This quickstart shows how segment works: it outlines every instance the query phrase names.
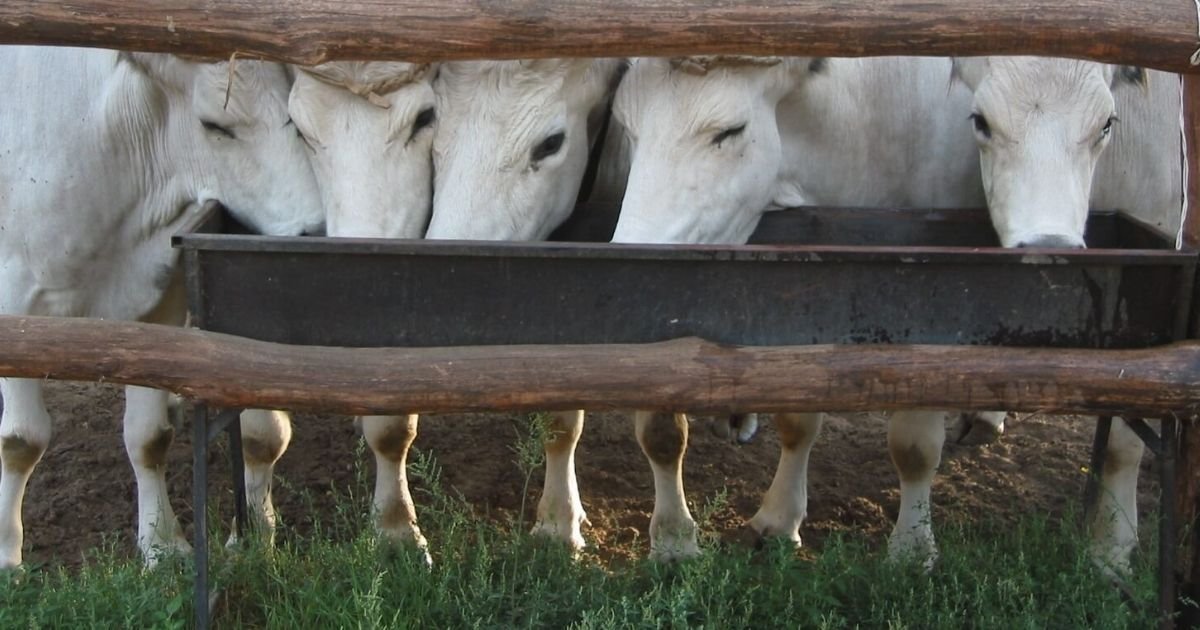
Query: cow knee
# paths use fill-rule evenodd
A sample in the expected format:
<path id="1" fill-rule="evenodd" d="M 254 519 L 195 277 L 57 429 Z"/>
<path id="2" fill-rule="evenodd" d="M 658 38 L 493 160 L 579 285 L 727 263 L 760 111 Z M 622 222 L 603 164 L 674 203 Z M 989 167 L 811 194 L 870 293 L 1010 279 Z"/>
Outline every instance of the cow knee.
<path id="1" fill-rule="evenodd" d="M 637 438 L 645 454 L 651 461 L 660 465 L 669 465 L 682 459 L 686 447 L 688 432 L 686 416 L 682 414 L 655 413 L 643 416 L 637 424 Z"/>
<path id="2" fill-rule="evenodd" d="M 896 412 L 889 423 L 888 444 L 890 454 L 902 482 L 921 482 L 930 479 L 940 463 L 941 452 L 945 437 L 944 414 L 939 412 Z"/>
<path id="3" fill-rule="evenodd" d="M 1116 419 L 1112 426 L 1105 455 L 1104 470 L 1108 472 L 1114 472 L 1137 468 L 1143 455 L 1144 444 L 1139 436 L 1121 419 Z"/>
<path id="4" fill-rule="evenodd" d="M 137 386 L 127 386 L 125 390 L 125 409 L 123 423 L 126 450 L 131 461 L 135 467 L 161 470 L 166 464 L 168 450 L 173 440 L 174 430 L 167 417 L 167 408 L 168 396 L 166 392 Z"/>
<path id="5" fill-rule="evenodd" d="M 775 422 L 781 445 L 786 450 L 795 450 L 812 444 L 818 436 L 822 423 L 822 414 L 816 413 L 794 414 L 776 414 Z"/>
<path id="6" fill-rule="evenodd" d="M 572 453 L 582 433 L 584 421 L 584 410 L 566 412 L 556 412 L 551 414 L 546 433 L 544 448 L 547 455 L 563 455 Z"/>
<path id="7" fill-rule="evenodd" d="M 45 407 L 39 382 L 22 379 L 0 379 L 0 392 L 3 396 L 3 405 L 0 409 L 0 462 L 6 470 L 27 472 L 35 466 L 48 447 L 52 432 L 52 421 Z"/>
<path id="8" fill-rule="evenodd" d="M 291 421 L 286 412 L 251 409 L 243 410 L 240 418 L 242 431 L 242 449 L 247 465 L 273 465 L 287 449 L 292 435 Z"/>
<path id="9" fill-rule="evenodd" d="M 166 465 L 168 451 L 174 436 L 174 429 L 168 425 L 156 429 L 143 437 L 142 443 L 129 453 L 135 465 L 153 469 L 163 469 Z"/>
<path id="10" fill-rule="evenodd" d="M 14 435 L 0 436 L 0 461 L 5 469 L 22 472 L 31 470 L 38 462 L 45 451 L 48 445 L 45 441 L 32 440 L 20 435 Z"/>
<path id="11" fill-rule="evenodd" d="M 407 456 L 408 451 L 417 434 L 418 414 L 410 414 L 406 416 L 362 416 L 362 426 L 364 437 L 372 450 L 379 456 L 393 462 L 402 462 Z"/>

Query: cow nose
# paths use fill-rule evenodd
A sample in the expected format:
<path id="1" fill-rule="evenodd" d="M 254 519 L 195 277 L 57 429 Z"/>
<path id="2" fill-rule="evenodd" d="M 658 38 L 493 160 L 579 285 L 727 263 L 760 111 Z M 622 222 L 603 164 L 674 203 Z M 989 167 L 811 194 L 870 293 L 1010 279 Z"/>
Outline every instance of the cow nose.
<path id="1" fill-rule="evenodd" d="M 1017 244 L 1017 248 L 1050 248 L 1073 249 L 1084 249 L 1085 245 L 1080 239 L 1063 235 L 1054 234 L 1052 235 L 1037 235 L 1022 241 Z"/>

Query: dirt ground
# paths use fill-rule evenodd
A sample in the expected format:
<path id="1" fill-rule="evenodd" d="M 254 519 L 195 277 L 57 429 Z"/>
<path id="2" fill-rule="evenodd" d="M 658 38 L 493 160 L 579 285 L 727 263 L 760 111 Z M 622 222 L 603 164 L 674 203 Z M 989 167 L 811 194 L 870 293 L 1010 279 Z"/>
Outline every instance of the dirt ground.
<path id="1" fill-rule="evenodd" d="M 56 425 L 53 443 L 31 480 L 24 509 L 26 563 L 77 566 L 86 550 L 111 540 L 122 553 L 134 554 L 135 491 L 121 436 L 122 392 L 116 386 L 51 382 L 46 395 Z M 991 518 L 1009 522 L 1035 510 L 1059 515 L 1082 496 L 1093 425 L 1086 417 L 1038 416 L 1010 418 L 1008 431 L 999 443 L 981 447 L 947 443 L 934 492 L 935 522 Z M 806 546 L 818 546 L 833 531 L 861 530 L 882 546 L 898 507 L 897 479 L 886 450 L 884 418 L 860 413 L 850 417 L 830 417 L 814 450 L 810 473 L 809 518 L 801 532 Z M 583 534 L 603 555 L 645 554 L 652 501 L 652 479 L 627 417 L 615 414 L 589 414 L 577 460 L 582 499 L 590 521 Z M 472 503 L 482 518 L 511 517 L 521 506 L 522 475 L 511 447 L 525 424 L 515 416 L 474 414 L 423 417 L 416 448 L 433 453 L 443 470 L 443 484 Z M 752 444 L 737 446 L 719 439 L 702 425 L 694 425 L 685 463 L 685 486 L 694 508 L 725 489 L 729 503 L 712 518 L 721 536 L 737 540 L 772 478 L 779 451 L 776 432 L 768 419 Z M 318 510 L 333 509 L 329 487 L 352 484 L 356 431 L 349 418 L 298 415 L 293 443 L 276 470 L 285 481 L 274 493 L 281 517 L 303 532 L 309 518 L 300 492 L 309 490 Z M 169 479 L 174 507 L 186 526 L 191 523 L 189 434 L 184 430 L 172 446 Z M 1147 516 L 1157 505 L 1153 455 L 1143 458 L 1140 506 Z M 540 475 L 530 484 L 526 522 L 532 518 L 541 484 Z M 223 462 L 216 474 L 227 475 Z"/>

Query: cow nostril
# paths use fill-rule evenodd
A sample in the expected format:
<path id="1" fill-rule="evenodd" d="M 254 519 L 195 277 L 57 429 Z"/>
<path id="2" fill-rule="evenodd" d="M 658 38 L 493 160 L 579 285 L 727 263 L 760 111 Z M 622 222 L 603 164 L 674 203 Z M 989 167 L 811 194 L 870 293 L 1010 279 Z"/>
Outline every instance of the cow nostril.
<path id="1" fill-rule="evenodd" d="M 1063 235 L 1037 235 L 1027 240 L 1023 240 L 1017 244 L 1017 248 L 1046 248 L 1069 249 L 1084 249 L 1085 245 L 1078 239 Z"/>

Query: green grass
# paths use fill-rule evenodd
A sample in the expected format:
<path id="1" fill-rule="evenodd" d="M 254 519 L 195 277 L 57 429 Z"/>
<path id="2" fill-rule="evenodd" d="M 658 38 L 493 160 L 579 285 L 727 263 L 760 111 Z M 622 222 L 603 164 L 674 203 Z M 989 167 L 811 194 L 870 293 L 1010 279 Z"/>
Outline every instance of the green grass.
<path id="1" fill-rule="evenodd" d="M 814 628 L 1144 628 L 1153 626 L 1154 571 L 1149 559 L 1140 559 L 1130 583 L 1141 608 L 1125 604 L 1088 561 L 1073 518 L 1061 523 L 1033 514 L 1013 529 L 987 523 L 939 524 L 941 559 L 931 574 L 912 564 L 888 562 L 861 536 L 834 536 L 806 560 L 782 544 L 756 551 L 724 547 L 708 538 L 704 557 L 671 567 L 642 562 L 608 566 L 590 554 L 574 560 L 565 550 L 525 534 L 526 524 L 484 522 L 471 516 L 468 505 L 441 489 L 436 461 L 422 453 L 411 464 L 411 473 L 428 490 L 417 498 L 435 564 L 428 569 L 415 553 L 381 544 L 370 532 L 368 480 L 364 470 L 353 488 L 342 489 L 337 511 L 321 517 L 313 533 L 302 537 L 292 531 L 280 532 L 281 544 L 273 550 L 249 545 L 238 553 L 216 549 L 212 561 L 214 579 L 222 594 L 214 618 L 221 627 L 280 628 L 691 628 L 795 627 Z M 191 626 L 191 569 L 186 560 L 148 572 L 107 550 L 99 550 L 81 570 L 36 569 L 0 576 L 0 628 L 170 628 Z"/>

